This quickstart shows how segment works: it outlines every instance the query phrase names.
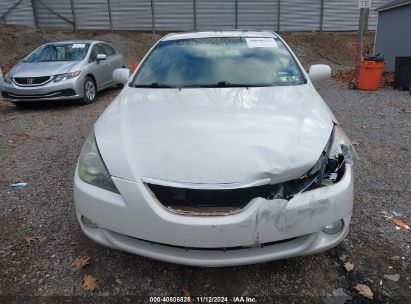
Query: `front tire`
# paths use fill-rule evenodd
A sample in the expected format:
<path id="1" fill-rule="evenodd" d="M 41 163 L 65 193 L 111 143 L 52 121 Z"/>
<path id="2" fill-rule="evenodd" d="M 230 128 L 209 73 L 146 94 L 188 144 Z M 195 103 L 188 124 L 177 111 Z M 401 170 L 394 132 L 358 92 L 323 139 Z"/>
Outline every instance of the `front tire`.
<path id="1" fill-rule="evenodd" d="M 97 90 L 96 85 L 94 81 L 91 77 L 86 77 L 86 79 L 83 88 L 84 89 L 83 94 L 83 99 L 80 101 L 84 104 L 90 104 L 94 102 L 96 98 L 97 94 Z"/>

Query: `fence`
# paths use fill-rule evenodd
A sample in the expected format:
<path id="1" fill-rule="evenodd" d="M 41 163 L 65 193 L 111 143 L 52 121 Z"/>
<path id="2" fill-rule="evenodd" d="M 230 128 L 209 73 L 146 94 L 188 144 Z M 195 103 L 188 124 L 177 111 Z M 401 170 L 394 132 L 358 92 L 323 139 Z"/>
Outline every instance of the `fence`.
<path id="1" fill-rule="evenodd" d="M 205 30 L 226 29 L 269 29 L 279 31 L 349 31 L 357 29 L 359 15 L 358 0 L 258 0 L 254 1 L 238 0 L 130 0 L 0 0 L 0 23 L 9 24 L 21 24 L 39 28 L 48 27 L 83 29 L 91 29 L 173 31 Z M 369 29 L 376 29 L 377 15 L 373 10 L 391 0 L 373 0 L 369 20 Z"/>

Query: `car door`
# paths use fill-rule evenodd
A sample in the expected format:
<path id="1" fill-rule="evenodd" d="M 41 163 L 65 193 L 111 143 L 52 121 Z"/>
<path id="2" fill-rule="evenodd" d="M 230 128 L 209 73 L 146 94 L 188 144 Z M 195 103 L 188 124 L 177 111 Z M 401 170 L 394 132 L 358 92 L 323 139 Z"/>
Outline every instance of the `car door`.
<path id="1" fill-rule="evenodd" d="M 98 43 L 93 46 L 89 59 L 90 67 L 89 66 L 90 71 L 94 76 L 96 80 L 97 89 L 100 90 L 106 87 L 111 84 L 112 80 L 112 72 L 109 57 L 106 52 L 106 50 L 101 43 Z M 106 60 L 97 60 L 97 54 L 103 54 L 107 56 Z"/>
<path id="2" fill-rule="evenodd" d="M 115 49 L 108 44 L 104 43 L 103 42 L 102 46 L 105 50 L 107 55 L 107 62 L 109 62 L 111 71 L 110 73 L 111 77 L 111 81 L 113 84 L 112 74 L 114 70 L 118 68 L 122 68 L 124 64 L 123 60 L 122 55 L 119 54 L 114 50 Z"/>

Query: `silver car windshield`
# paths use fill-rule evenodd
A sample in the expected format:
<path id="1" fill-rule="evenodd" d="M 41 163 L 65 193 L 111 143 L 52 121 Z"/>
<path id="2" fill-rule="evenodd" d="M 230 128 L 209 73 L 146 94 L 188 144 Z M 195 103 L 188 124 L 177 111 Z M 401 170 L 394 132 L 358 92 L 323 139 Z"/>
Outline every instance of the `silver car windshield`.
<path id="1" fill-rule="evenodd" d="M 228 87 L 297 85 L 305 83 L 305 79 L 294 58 L 281 40 L 276 38 L 246 37 L 216 37 L 211 38 L 201 38 L 178 40 L 167 40 L 159 42 L 142 64 L 136 74 L 131 86 L 160 88 L 175 87 Z"/>
<path id="2" fill-rule="evenodd" d="M 86 43 L 70 43 L 66 44 L 48 44 L 41 47 L 29 55 L 23 62 L 39 62 L 62 61 L 79 61 L 85 58 L 90 45 Z"/>

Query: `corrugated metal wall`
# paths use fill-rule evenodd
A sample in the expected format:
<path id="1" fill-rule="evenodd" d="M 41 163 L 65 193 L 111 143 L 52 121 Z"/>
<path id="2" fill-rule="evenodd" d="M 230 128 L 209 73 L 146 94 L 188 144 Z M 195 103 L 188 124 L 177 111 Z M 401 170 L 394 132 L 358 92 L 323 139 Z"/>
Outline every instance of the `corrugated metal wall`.
<path id="1" fill-rule="evenodd" d="M 55 14 L 51 13 L 43 4 L 43 3 L 48 7 L 55 11 L 62 16 L 68 20 L 73 21 L 72 9 L 71 8 L 70 0 L 57 0 L 59 1 L 51 0 L 42 0 L 40 1 L 33 1 L 35 8 L 37 17 L 38 27 L 74 27 L 66 21 Z"/>
<path id="2" fill-rule="evenodd" d="M 152 18 L 151 5 L 150 0 L 111 0 L 111 10 L 112 14 L 113 28 L 123 30 L 152 30 Z"/>
<path id="3" fill-rule="evenodd" d="M 175 31 L 229 29 L 268 29 L 284 31 L 317 31 L 321 29 L 328 31 L 349 31 L 357 29 L 359 15 L 358 0 L 257 0 L 253 1 L 247 0 L 23 0 L 23 2 L 6 16 L 6 23 L 17 24 L 35 25 L 31 3 L 33 1 L 39 27 L 59 27 L 74 28 L 70 21 L 75 20 L 78 29 L 118 29 Z M 375 30 L 377 22 L 377 14 L 373 10 L 391 0 L 373 0 L 370 13 L 369 28 Z M 0 0 L 0 16 L 11 7 L 19 0 Z M 65 18 L 59 17 L 44 6 L 41 1 L 52 10 Z M 71 6 L 73 2 L 75 12 L 74 17 Z M 321 28 L 321 15 L 323 11 L 323 23 Z"/>
<path id="4" fill-rule="evenodd" d="M 386 11 L 381 12 L 379 18 L 379 23 L 377 31 L 376 44 L 375 48 L 377 53 L 383 53 L 386 61 L 385 70 L 388 71 L 395 71 L 395 57 L 399 57 L 402 56 L 407 57 L 411 56 L 411 5 L 405 6 Z"/>
<path id="5" fill-rule="evenodd" d="M 358 29 L 359 17 L 358 0 L 346 0 L 343 2 L 339 0 L 324 0 L 324 17 L 323 30 L 328 31 L 348 31 Z M 375 11 L 375 9 L 387 3 L 391 2 L 391 0 L 372 0 L 372 6 L 370 10 L 369 21 L 369 29 L 376 29 L 378 15 Z"/>
<path id="6" fill-rule="evenodd" d="M 20 24 L 29 26 L 33 27 L 35 24 L 32 5 L 30 0 L 24 0 L 11 11 L 8 10 L 11 8 L 19 1 L 16 0 L 0 0 L 0 16 L 2 16 L 9 11 L 2 21 L 0 17 L 0 22 L 4 22 L 8 24 Z"/>
<path id="7" fill-rule="evenodd" d="M 238 28 L 243 29 L 268 29 L 278 30 L 278 7 L 279 9 L 278 1 L 266 0 L 258 0 L 254 1 L 242 0 L 238 0 Z"/>
<path id="8" fill-rule="evenodd" d="M 107 0 L 74 0 L 75 14 L 76 15 L 77 27 L 80 29 L 110 29 L 110 20 L 108 10 L 108 4 Z"/>
<path id="9" fill-rule="evenodd" d="M 285 31 L 298 31 L 303 29 L 305 31 L 320 31 L 321 0 L 316 1 L 308 0 L 287 0 L 285 1 L 281 1 L 281 15 L 280 30 Z"/>
<path id="10" fill-rule="evenodd" d="M 193 0 L 153 0 L 154 7 L 155 25 L 156 29 L 163 31 L 171 30 L 172 31 L 183 31 L 187 29 L 193 29 L 194 27 Z"/>
<path id="11" fill-rule="evenodd" d="M 196 0 L 196 18 L 197 30 L 204 30 L 227 29 L 235 29 L 235 0 L 228 0 L 224 1 L 214 0 Z"/>

